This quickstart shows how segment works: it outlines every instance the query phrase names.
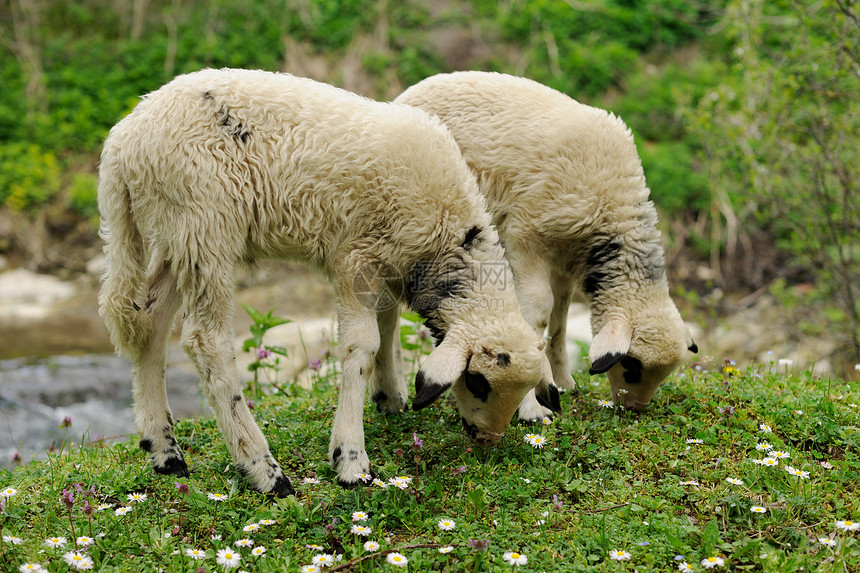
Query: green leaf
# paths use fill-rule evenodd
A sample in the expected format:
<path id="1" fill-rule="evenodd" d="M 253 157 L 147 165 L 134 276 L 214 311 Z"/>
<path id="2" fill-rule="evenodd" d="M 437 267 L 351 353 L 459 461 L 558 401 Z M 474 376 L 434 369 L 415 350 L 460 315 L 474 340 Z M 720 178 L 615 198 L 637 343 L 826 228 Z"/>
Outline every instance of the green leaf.
<path id="1" fill-rule="evenodd" d="M 719 527 L 716 519 L 712 519 L 705 527 L 702 537 L 702 554 L 707 557 L 713 555 L 713 552 L 719 540 Z"/>

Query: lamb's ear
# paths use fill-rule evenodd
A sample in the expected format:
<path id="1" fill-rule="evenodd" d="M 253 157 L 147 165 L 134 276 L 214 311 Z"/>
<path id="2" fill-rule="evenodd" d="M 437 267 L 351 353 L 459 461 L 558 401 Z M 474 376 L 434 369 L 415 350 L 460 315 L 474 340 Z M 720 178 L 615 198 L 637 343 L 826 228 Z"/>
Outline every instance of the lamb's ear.
<path id="1" fill-rule="evenodd" d="M 594 337 L 591 343 L 589 354 L 589 358 L 591 362 L 590 374 L 605 373 L 625 357 L 630 347 L 632 340 L 632 328 L 627 321 L 619 319 L 610 319 Z"/>
<path id="2" fill-rule="evenodd" d="M 686 342 L 688 350 L 694 353 L 698 353 L 698 348 L 692 337 L 692 335 L 688 327 L 686 330 Z"/>
<path id="3" fill-rule="evenodd" d="M 538 403 L 554 412 L 561 412 L 559 389 L 554 382 L 551 366 L 547 357 L 544 354 L 543 363 L 543 370 L 542 377 L 535 389 L 535 396 Z"/>
<path id="4" fill-rule="evenodd" d="M 442 341 L 425 360 L 416 376 L 415 384 L 416 394 L 412 404 L 412 410 L 418 410 L 423 409 L 437 400 L 443 392 L 450 388 L 463 373 L 467 366 L 468 352 L 466 345 L 462 343 L 454 333 L 449 332 Z"/>

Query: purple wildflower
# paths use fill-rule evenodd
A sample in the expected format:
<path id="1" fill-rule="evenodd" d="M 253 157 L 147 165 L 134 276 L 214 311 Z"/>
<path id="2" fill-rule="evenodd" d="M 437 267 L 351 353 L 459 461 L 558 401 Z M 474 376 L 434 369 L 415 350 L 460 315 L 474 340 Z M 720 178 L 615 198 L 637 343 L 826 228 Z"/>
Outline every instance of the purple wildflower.
<path id="1" fill-rule="evenodd" d="M 272 354 L 271 350 L 266 347 L 261 345 L 260 347 L 256 348 L 256 355 L 258 360 L 263 360 L 269 358 Z"/>
<path id="2" fill-rule="evenodd" d="M 488 550 L 489 544 L 489 540 L 468 539 L 470 547 L 473 551 L 479 552 L 483 551 Z"/>
<path id="3" fill-rule="evenodd" d="M 418 439 L 417 433 L 413 433 L 413 439 L 412 448 L 416 450 L 424 448 L 423 447 L 423 440 Z"/>
<path id="4" fill-rule="evenodd" d="M 187 495 L 189 492 L 189 487 L 188 485 L 183 483 L 175 482 L 175 488 L 179 493 L 183 495 Z"/>
<path id="5" fill-rule="evenodd" d="M 63 490 L 62 501 L 70 511 L 74 505 L 74 499 L 73 492 L 68 490 L 67 491 L 65 488 Z"/>
<path id="6" fill-rule="evenodd" d="M 315 371 L 319 371 L 320 370 L 322 366 L 322 362 L 320 359 L 316 358 L 311 358 L 308 362 L 308 368 Z"/>

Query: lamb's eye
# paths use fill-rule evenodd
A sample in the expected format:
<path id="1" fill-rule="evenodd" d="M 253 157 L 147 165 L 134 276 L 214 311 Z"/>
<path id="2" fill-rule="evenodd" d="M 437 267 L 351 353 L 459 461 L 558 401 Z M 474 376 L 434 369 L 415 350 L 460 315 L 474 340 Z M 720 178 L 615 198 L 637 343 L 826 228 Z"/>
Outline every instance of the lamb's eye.
<path id="1" fill-rule="evenodd" d="M 486 403 L 489 394 L 491 390 L 491 386 L 485 376 L 479 373 L 474 374 L 467 371 L 465 374 L 465 384 L 467 389 L 477 398 Z"/>

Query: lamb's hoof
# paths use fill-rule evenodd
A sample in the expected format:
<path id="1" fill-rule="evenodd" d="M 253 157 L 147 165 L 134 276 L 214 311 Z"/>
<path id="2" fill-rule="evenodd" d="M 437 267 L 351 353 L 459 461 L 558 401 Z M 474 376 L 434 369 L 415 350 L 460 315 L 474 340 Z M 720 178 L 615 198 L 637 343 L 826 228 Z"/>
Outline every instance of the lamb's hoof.
<path id="1" fill-rule="evenodd" d="M 354 481 L 345 480 L 339 476 L 338 479 L 338 485 L 345 489 L 354 489 L 360 486 L 369 486 L 375 478 L 375 474 L 372 472 L 369 473 L 357 474 L 353 477 Z"/>
<path id="2" fill-rule="evenodd" d="M 405 396 L 397 396 L 393 398 L 388 397 L 384 391 L 380 391 L 373 395 L 372 399 L 376 404 L 377 411 L 387 415 L 396 415 L 404 412 L 407 406 L 407 402 Z"/>
<path id="3" fill-rule="evenodd" d="M 172 457 L 166 459 L 162 465 L 157 465 L 153 464 L 153 467 L 156 473 L 163 475 L 174 475 L 178 477 L 189 477 L 190 475 L 186 462 L 181 458 Z"/>
<path id="4" fill-rule="evenodd" d="M 551 412 L 543 417 L 537 418 L 518 418 L 518 424 L 528 426 L 536 426 L 543 425 L 544 420 L 548 418 L 551 420 L 553 417 Z"/>
<path id="5" fill-rule="evenodd" d="M 279 498 L 284 498 L 291 495 L 295 495 L 295 491 L 291 484 L 291 481 L 286 476 L 282 475 L 277 477 L 275 483 L 270 491 L 264 493 L 272 494 Z"/>

